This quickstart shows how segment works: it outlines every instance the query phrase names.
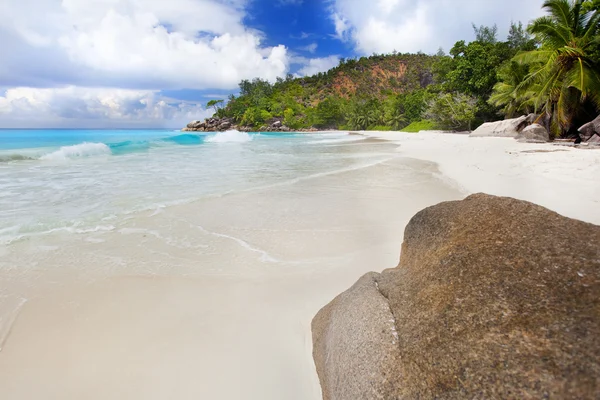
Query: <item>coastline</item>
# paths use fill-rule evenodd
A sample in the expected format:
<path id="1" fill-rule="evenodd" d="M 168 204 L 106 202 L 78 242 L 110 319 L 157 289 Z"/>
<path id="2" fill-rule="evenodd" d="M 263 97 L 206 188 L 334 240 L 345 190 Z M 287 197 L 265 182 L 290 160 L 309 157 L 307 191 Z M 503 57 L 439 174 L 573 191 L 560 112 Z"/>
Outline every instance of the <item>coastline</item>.
<path id="1" fill-rule="evenodd" d="M 597 223 L 600 218 L 596 200 L 599 189 L 593 178 L 600 167 L 600 152 L 583 152 L 566 148 L 558 152 L 538 153 L 559 148 L 548 144 L 522 144 L 511 139 L 479 138 L 440 133 L 360 132 L 369 140 L 327 143 L 343 152 L 370 144 L 369 152 L 389 152 L 392 156 L 374 165 L 311 177 L 286 184 L 167 208 L 158 213 L 144 212 L 123 224 L 115 234 L 96 232 L 61 238 L 45 246 L 59 246 L 64 254 L 76 255 L 64 270 L 43 271 L 39 268 L 28 271 L 35 281 L 21 281 L 24 274 L 15 270 L 2 273 L 0 285 L 19 285 L 35 294 L 23 307 L 0 354 L 0 388 L 13 397 L 79 398 L 106 399 L 122 393 L 154 400 L 176 393 L 180 399 L 205 398 L 320 399 L 320 390 L 312 358 L 310 323 L 316 312 L 365 273 L 396 266 L 405 226 L 417 211 L 442 201 L 461 199 L 474 192 L 486 191 L 536 202 L 565 215 Z M 226 251 L 226 258 L 198 257 L 198 243 Z M 40 242 L 20 243 L 12 254 L 26 254 Z M 63 266 L 64 259 L 49 253 L 43 261 L 52 266 Z M 164 241 L 164 233 L 173 233 L 173 242 Z M 244 213 L 229 212 L 244 203 Z M 211 272 L 200 272 L 193 268 L 199 264 Z M 571 171 L 580 171 L 575 179 Z M 104 379 L 98 388 L 98 376 Z"/>
<path id="2" fill-rule="evenodd" d="M 565 216 L 600 225 L 600 185 L 594 183 L 600 173 L 600 151 L 579 149 L 567 146 L 560 146 L 550 143 L 521 143 L 511 138 L 474 138 L 464 134 L 442 133 L 435 131 L 422 131 L 417 134 L 397 132 L 381 132 L 363 131 L 359 133 L 368 137 L 391 141 L 399 146 L 397 151 L 404 156 L 436 163 L 442 175 L 453 185 L 466 195 L 482 192 L 499 196 L 506 196 L 539 204 Z"/>

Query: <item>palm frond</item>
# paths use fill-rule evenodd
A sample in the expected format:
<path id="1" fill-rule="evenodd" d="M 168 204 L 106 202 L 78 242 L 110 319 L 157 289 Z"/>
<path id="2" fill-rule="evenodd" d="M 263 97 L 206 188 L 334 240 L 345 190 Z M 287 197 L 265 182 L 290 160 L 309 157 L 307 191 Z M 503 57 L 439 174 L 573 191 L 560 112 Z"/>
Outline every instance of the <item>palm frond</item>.
<path id="1" fill-rule="evenodd" d="M 568 0 L 546 0 L 543 5 L 542 8 L 546 9 L 559 23 L 565 26 L 572 27 L 573 25 L 573 17 L 571 7 L 571 2 Z"/>
<path id="2" fill-rule="evenodd" d="M 553 47 L 558 47 L 566 45 L 571 41 L 571 35 L 568 26 L 557 24 L 553 18 L 546 16 L 548 17 L 542 17 L 535 20 L 531 23 L 528 29 L 529 33 L 533 34 L 539 41 Z"/>

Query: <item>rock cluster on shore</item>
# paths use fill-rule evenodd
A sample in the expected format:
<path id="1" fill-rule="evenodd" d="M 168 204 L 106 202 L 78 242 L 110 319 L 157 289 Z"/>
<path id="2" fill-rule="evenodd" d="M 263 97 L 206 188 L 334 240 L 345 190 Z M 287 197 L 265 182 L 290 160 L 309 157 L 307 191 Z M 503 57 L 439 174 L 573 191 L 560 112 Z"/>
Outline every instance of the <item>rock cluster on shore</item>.
<path id="1" fill-rule="evenodd" d="M 216 118 L 208 118 L 203 121 L 197 120 L 190 122 L 182 131 L 216 132 L 220 132 L 234 129 L 243 132 L 291 132 L 290 128 L 283 124 L 282 118 L 274 118 L 264 125 L 258 128 L 253 128 L 236 124 L 233 118 Z M 317 131 L 317 129 L 311 129 L 309 130 L 301 130 L 304 131 Z"/>
<path id="2" fill-rule="evenodd" d="M 521 142 L 534 143 L 542 143 L 551 141 L 548 130 L 544 127 L 545 121 L 534 114 L 530 114 L 516 118 L 493 122 L 484 123 L 474 131 L 470 133 L 470 137 L 511 137 Z M 244 132 L 288 132 L 293 131 L 284 124 L 282 118 L 273 118 L 262 126 L 256 128 L 235 124 L 234 118 L 219 118 L 213 117 L 203 120 L 196 120 L 189 123 L 182 131 L 219 132 L 235 129 Z M 583 125 L 578 131 L 579 137 L 574 143 L 587 143 L 591 145 L 600 146 L 600 115 L 595 120 Z M 305 132 L 316 132 L 316 128 L 298 130 Z"/>
<path id="3" fill-rule="evenodd" d="M 537 205 L 513 199 L 477 194 L 463 201 L 443 203 L 419 212 L 407 225 L 399 267 L 379 273 L 370 273 L 320 311 L 313 321 L 313 351 L 324 399 L 462 399 L 469 398 L 600 399 L 600 227 L 564 217 Z"/>
<path id="4" fill-rule="evenodd" d="M 600 115 L 596 119 L 582 126 L 578 131 L 582 142 L 593 143 L 591 144 L 600 145 Z"/>
<path id="5" fill-rule="evenodd" d="M 547 121 L 534 114 L 531 114 L 526 116 L 500 121 L 484 123 L 469 135 L 472 137 L 511 137 L 516 139 L 521 142 L 537 143 L 550 142 L 550 134 L 544 125 Z M 578 129 L 579 138 L 576 139 L 575 143 L 587 143 L 591 145 L 600 145 L 600 115 L 595 120 L 584 125 Z"/>

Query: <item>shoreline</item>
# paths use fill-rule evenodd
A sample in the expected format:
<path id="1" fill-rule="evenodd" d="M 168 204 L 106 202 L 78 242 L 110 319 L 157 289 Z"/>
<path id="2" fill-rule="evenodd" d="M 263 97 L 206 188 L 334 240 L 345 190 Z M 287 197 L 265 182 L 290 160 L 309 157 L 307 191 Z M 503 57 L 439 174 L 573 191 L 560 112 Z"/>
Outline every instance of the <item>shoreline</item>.
<path id="1" fill-rule="evenodd" d="M 389 141 L 399 145 L 398 151 L 405 156 L 436 163 L 442 174 L 467 195 L 482 192 L 493 195 L 512 197 L 541 205 L 565 216 L 600 225 L 600 185 L 593 184 L 600 174 L 600 151 L 580 151 L 581 149 L 569 146 L 560 146 L 550 143 L 521 143 L 511 138 L 474 138 L 464 134 L 442 134 L 436 131 L 423 131 L 417 134 L 398 132 L 381 132 L 363 131 L 359 133 L 365 136 Z"/>
<path id="2" fill-rule="evenodd" d="M 312 355 L 310 323 L 317 311 L 368 271 L 381 271 L 397 264 L 405 226 L 417 211 L 441 201 L 462 199 L 472 192 L 497 187 L 499 194 L 535 201 L 538 189 L 559 213 L 579 215 L 590 222 L 600 221 L 599 211 L 593 212 L 598 186 L 592 178 L 600 166 L 600 152 L 529 153 L 550 148 L 548 144 L 523 144 L 510 139 L 468 137 L 462 134 L 372 132 L 360 132 L 367 139 L 327 144 L 347 152 L 376 143 L 389 143 L 390 160 L 382 163 L 219 198 L 168 207 L 159 214 L 144 211 L 112 233 L 100 232 L 56 238 L 56 243 L 38 239 L 19 244 L 16 251 L 25 253 L 39 243 L 60 248 L 64 255 L 46 255 L 43 262 L 54 267 L 54 272 L 33 268 L 31 283 L 19 271 L 1 271 L 0 284 L 13 286 L 19 282 L 25 290 L 38 291 L 39 297 L 27 299 L 0 354 L 0 389 L 14 397 L 79 398 L 68 393 L 85 393 L 87 398 L 101 400 L 125 392 L 129 397 L 162 398 L 168 393 L 177 393 L 179 399 L 210 398 L 318 399 L 321 395 Z M 565 163 L 582 171 L 575 182 L 570 169 L 558 174 Z M 560 194 L 568 190 L 576 201 L 566 203 Z M 244 203 L 243 214 L 230 213 Z M 104 382 L 99 389 L 95 383 L 100 375 Z M 35 388 L 28 383 L 34 379 L 39 383 Z M 210 253 L 219 250 L 225 257 Z"/>
<path id="3" fill-rule="evenodd" d="M 213 398 L 320 399 L 320 389 L 312 357 L 310 321 L 322 306 L 368 269 L 392 267 L 397 261 L 403 225 L 424 204 L 431 205 L 439 199 L 452 200 L 460 196 L 430 173 L 436 169 L 431 163 L 407 159 L 395 153 L 395 146 L 381 141 L 361 143 L 327 143 L 333 153 L 343 157 L 349 152 L 388 160 L 289 183 L 166 208 L 159 213 L 144 212 L 116 226 L 115 231 L 53 236 L 15 243 L 6 259 L 18 266 L 40 245 L 61 250 L 40 255 L 43 265 L 23 272 L 13 269 L 0 274 L 0 287 L 22 288 L 28 300 L 15 322 L 0 356 L 0 388 L 10 397 L 76 399 L 68 393 L 85 393 L 88 399 L 114 398 L 118 392 L 147 399 L 164 398 L 165 393 L 177 393 L 180 399 Z M 28 384 L 33 378 L 38 384 L 34 387 Z M 94 384 L 100 375 L 103 385 Z"/>

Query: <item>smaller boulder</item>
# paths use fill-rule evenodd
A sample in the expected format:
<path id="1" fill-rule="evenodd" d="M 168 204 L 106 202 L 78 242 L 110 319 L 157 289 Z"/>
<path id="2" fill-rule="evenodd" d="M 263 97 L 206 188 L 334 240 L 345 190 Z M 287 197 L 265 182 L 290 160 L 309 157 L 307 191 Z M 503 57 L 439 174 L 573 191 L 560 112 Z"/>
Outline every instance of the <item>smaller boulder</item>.
<path id="1" fill-rule="evenodd" d="M 588 139 L 586 143 L 589 145 L 594 146 L 600 146 L 600 135 L 596 134 L 595 134 L 589 139 Z"/>
<path id="2" fill-rule="evenodd" d="M 528 142 L 533 143 L 544 142 L 548 142 L 550 139 L 548 131 L 542 126 L 536 123 L 529 126 L 523 129 L 523 131 L 515 138 L 520 142 Z"/>
<path id="3" fill-rule="evenodd" d="M 232 124 L 232 123 L 228 121 L 225 121 L 220 123 L 219 128 L 221 130 L 227 130 L 231 128 Z"/>
<path id="4" fill-rule="evenodd" d="M 600 115 L 597 118 L 590 122 L 580 127 L 578 131 L 582 141 L 585 142 L 589 141 L 594 135 L 600 135 Z"/>
<path id="5" fill-rule="evenodd" d="M 272 127 L 278 129 L 282 127 L 282 122 L 278 120 L 278 121 L 273 122 L 271 126 Z"/>
<path id="6" fill-rule="evenodd" d="M 289 132 L 290 130 L 290 128 L 284 125 L 282 125 L 280 129 L 280 131 L 285 132 Z"/>

